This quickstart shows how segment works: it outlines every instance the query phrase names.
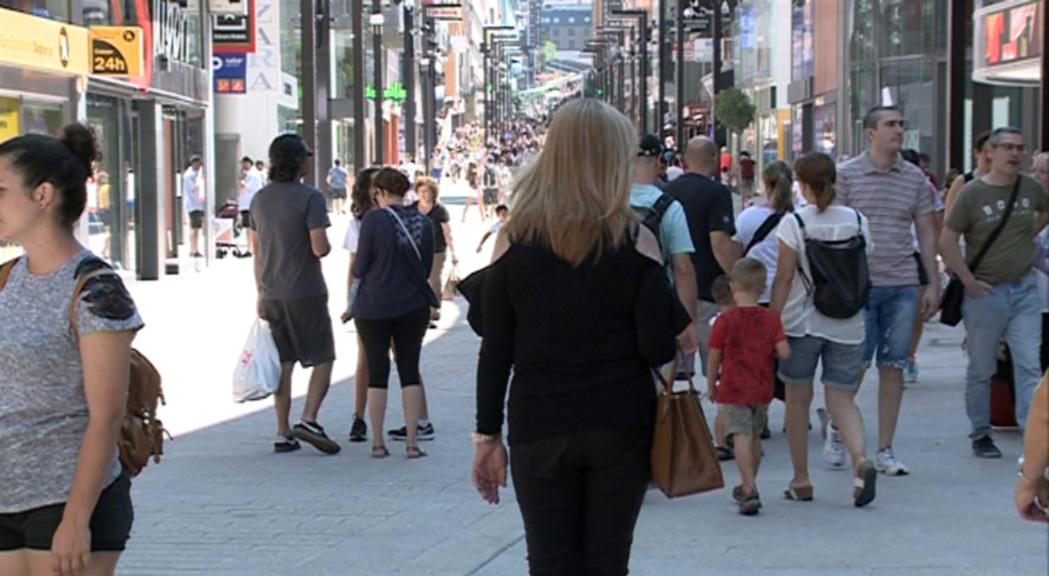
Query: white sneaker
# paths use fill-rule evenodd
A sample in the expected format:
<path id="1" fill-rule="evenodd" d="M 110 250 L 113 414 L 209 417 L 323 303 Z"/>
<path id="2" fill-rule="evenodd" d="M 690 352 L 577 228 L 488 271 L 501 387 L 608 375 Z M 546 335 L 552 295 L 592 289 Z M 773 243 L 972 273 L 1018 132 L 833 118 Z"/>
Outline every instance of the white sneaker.
<path id="1" fill-rule="evenodd" d="M 832 425 L 826 426 L 828 428 L 823 450 L 823 458 L 826 464 L 832 468 L 837 469 L 845 468 L 847 455 L 840 432 Z"/>
<path id="2" fill-rule="evenodd" d="M 876 467 L 878 471 L 889 476 L 904 476 L 909 474 L 909 471 L 905 464 L 898 460 L 891 448 L 886 448 L 878 451 L 876 457 Z"/>

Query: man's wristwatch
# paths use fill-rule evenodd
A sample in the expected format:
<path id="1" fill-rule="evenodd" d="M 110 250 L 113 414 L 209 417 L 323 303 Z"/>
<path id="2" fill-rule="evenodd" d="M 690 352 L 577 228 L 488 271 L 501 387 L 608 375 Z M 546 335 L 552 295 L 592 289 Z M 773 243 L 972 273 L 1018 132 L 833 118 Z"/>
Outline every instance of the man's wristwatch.
<path id="1" fill-rule="evenodd" d="M 495 442 L 501 440 L 501 434 L 483 434 L 476 432 L 472 432 L 471 435 L 474 445 L 489 442 Z"/>

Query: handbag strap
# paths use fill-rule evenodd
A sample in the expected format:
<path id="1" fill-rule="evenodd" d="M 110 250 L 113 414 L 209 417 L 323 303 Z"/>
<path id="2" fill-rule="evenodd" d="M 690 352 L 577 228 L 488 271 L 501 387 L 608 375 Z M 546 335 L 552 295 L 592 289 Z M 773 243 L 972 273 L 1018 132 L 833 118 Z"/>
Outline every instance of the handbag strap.
<path id="1" fill-rule="evenodd" d="M 765 240 L 772 231 L 779 223 L 784 213 L 777 212 L 768 216 L 763 222 L 757 230 L 751 240 L 745 248 L 743 255 L 745 257 L 753 247 Z"/>
<path id="2" fill-rule="evenodd" d="M 676 378 L 679 361 L 684 358 L 684 352 L 681 348 L 679 343 L 676 343 L 677 352 L 671 364 L 671 376 L 669 381 L 659 368 L 652 366 L 652 370 L 658 380 L 662 385 L 665 392 L 669 394 L 673 392 L 673 383 Z M 690 392 L 696 392 L 693 375 L 687 373 L 686 376 Z"/>
<path id="3" fill-rule="evenodd" d="M 969 265 L 970 271 L 975 275 L 976 268 L 989 251 L 990 248 L 1000 235 L 1011 216 L 1019 191 L 1021 177 L 1018 175 L 1014 183 L 1010 198 L 1003 216 L 996 228 L 992 232 L 988 239 L 974 258 Z"/>
<path id="4" fill-rule="evenodd" d="M 420 251 L 403 221 L 395 211 L 388 207 L 384 209 L 394 217 L 407 237 L 412 247 L 420 261 L 423 259 Z"/>

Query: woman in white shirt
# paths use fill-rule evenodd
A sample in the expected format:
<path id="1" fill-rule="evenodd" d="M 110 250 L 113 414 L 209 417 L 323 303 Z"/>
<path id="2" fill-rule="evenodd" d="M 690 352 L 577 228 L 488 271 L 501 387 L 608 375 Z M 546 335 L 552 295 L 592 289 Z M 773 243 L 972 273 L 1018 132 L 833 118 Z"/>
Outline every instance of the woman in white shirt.
<path id="1" fill-rule="evenodd" d="M 868 255 L 872 249 L 867 219 L 854 209 L 834 204 L 836 171 L 833 159 L 823 153 L 809 153 L 795 162 L 795 172 L 808 205 L 782 221 L 778 229 L 779 255 L 770 308 L 779 312 L 792 350 L 791 358 L 779 364 L 779 376 L 786 384 L 787 434 L 795 475 L 784 495 L 788 500 L 812 501 L 814 491 L 808 473 L 808 445 L 809 413 L 813 395 L 813 382 L 818 364 L 822 363 L 822 376 L 827 406 L 851 456 L 854 473 L 853 504 L 859 508 L 868 504 L 875 498 L 876 470 L 866 456 L 865 435 L 862 415 L 854 400 L 859 387 L 865 333 L 862 309 L 848 319 L 830 318 L 816 309 L 812 293 L 798 272 L 799 266 L 806 278 L 813 278 L 805 249 L 805 239 L 828 241 L 846 240 L 861 234 L 866 241 Z"/>
<path id="2" fill-rule="evenodd" d="M 350 252 L 347 290 L 348 302 L 346 310 L 340 318 L 345 325 L 351 318 L 350 310 L 352 305 L 351 295 L 354 280 L 353 269 L 359 243 L 361 224 L 365 215 L 377 206 L 371 187 L 372 179 L 380 168 L 373 167 L 362 170 L 355 179 L 351 194 L 351 217 L 343 247 Z M 367 438 L 367 426 L 363 417 L 366 407 L 369 376 L 367 363 L 362 342 L 358 334 L 357 351 L 357 364 L 355 374 L 355 408 L 349 438 L 350 442 L 364 442 Z M 381 430 L 375 432 L 381 435 Z"/>
<path id="3" fill-rule="evenodd" d="M 779 241 L 775 233 L 778 224 L 786 214 L 793 211 L 794 206 L 792 185 L 793 175 L 789 165 L 781 161 L 775 161 L 766 166 L 762 174 L 764 197 L 756 204 L 742 211 L 736 221 L 736 236 L 732 239 L 742 247 L 742 254 L 760 261 L 765 266 L 767 273 L 766 289 L 759 299 L 760 303 L 767 305 L 771 299 L 771 293 L 777 268 L 779 249 Z"/>

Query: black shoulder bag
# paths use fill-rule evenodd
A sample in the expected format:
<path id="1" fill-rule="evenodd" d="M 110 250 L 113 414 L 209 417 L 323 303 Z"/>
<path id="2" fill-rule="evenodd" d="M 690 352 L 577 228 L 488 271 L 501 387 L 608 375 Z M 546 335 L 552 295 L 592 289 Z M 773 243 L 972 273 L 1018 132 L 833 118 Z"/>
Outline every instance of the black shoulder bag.
<path id="1" fill-rule="evenodd" d="M 962 319 L 963 315 L 962 310 L 966 288 L 955 274 L 949 282 L 941 298 L 940 323 L 950 326 L 956 326 Z M 1019 192 L 1020 179 L 1019 176 L 1014 184 L 1010 199 L 1002 218 L 998 225 L 993 231 L 974 259 L 969 264 L 969 268 L 974 275 L 980 263 L 1003 230 L 1011 215 Z"/>

